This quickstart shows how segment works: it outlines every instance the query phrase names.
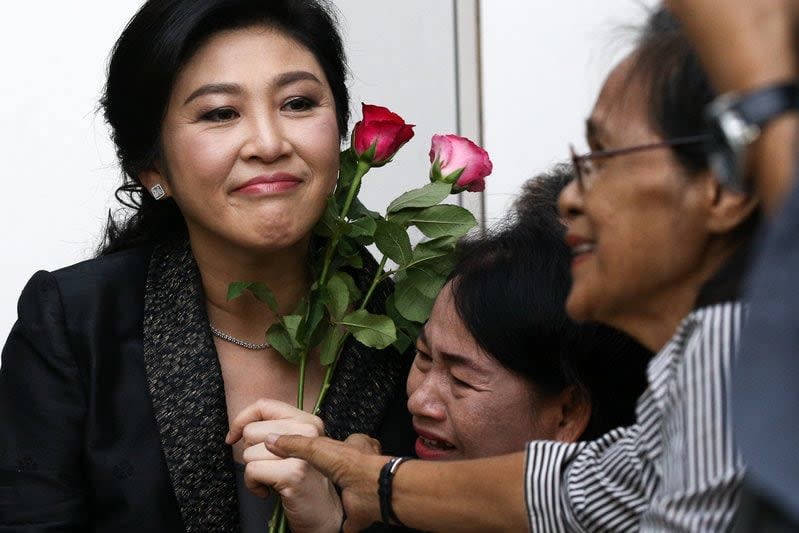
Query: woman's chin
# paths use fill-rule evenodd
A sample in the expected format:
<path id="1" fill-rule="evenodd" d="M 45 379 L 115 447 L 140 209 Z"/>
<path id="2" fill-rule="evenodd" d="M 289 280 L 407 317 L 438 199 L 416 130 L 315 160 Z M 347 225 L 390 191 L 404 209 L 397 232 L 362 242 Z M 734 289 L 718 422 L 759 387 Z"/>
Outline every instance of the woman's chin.
<path id="1" fill-rule="evenodd" d="M 565 306 L 567 314 L 574 320 L 579 321 L 585 321 L 594 320 L 590 298 L 587 297 L 584 292 L 573 286 L 567 298 Z"/>

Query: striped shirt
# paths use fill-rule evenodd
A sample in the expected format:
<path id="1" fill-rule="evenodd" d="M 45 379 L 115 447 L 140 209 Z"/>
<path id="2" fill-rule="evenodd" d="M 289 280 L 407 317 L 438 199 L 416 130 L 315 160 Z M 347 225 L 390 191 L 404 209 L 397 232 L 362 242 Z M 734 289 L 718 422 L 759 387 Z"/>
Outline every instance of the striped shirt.
<path id="1" fill-rule="evenodd" d="M 737 495 L 743 472 L 743 465 L 732 438 L 729 393 L 731 364 L 739 336 L 743 312 L 740 303 L 724 303 L 695 310 L 683 320 L 676 333 L 648 365 L 649 386 L 638 401 L 635 425 L 619 428 L 594 441 L 577 443 L 533 442 L 528 445 L 525 478 L 525 495 L 531 531 L 692 531 L 723 531 L 730 527 L 737 502 Z"/>

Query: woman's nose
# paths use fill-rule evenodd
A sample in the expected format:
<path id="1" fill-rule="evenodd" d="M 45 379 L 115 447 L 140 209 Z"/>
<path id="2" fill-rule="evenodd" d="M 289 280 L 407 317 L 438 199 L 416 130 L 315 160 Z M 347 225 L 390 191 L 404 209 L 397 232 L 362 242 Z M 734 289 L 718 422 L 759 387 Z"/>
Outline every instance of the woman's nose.
<path id="1" fill-rule="evenodd" d="M 443 392 L 441 388 L 443 385 L 432 372 L 429 372 L 415 381 L 417 383 L 411 383 L 411 376 L 409 376 L 408 399 L 407 405 L 410 413 L 415 417 L 423 417 L 436 420 L 442 420 L 446 418 L 446 408 L 442 400 Z"/>
<path id="2" fill-rule="evenodd" d="M 287 154 L 291 149 L 291 145 L 284 133 L 280 124 L 275 118 L 264 116 L 252 117 L 246 124 L 247 129 L 246 138 L 242 146 L 241 152 L 242 158 L 247 159 L 257 158 L 267 162 L 271 162 Z"/>
<path id="3" fill-rule="evenodd" d="M 559 213 L 566 225 L 583 212 L 583 195 L 580 189 L 577 179 L 573 179 L 561 192 L 558 199 L 558 207 Z"/>

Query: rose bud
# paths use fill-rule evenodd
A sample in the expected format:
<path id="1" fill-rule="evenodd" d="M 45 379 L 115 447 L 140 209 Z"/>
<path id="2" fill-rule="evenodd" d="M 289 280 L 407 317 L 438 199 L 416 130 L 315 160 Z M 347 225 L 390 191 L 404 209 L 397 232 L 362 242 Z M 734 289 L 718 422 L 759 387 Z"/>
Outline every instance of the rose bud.
<path id="1" fill-rule="evenodd" d="M 469 191 L 478 192 L 485 190 L 485 177 L 492 172 L 493 166 L 488 154 L 485 150 L 468 139 L 454 134 L 447 135 L 433 135 L 430 153 L 430 160 L 433 164 L 430 174 L 431 181 L 438 181 L 454 184 L 453 192 Z"/>
<path id="2" fill-rule="evenodd" d="M 412 138 L 414 134 L 413 129 L 414 125 L 405 123 L 404 119 L 384 107 L 366 104 L 362 104 L 363 119 L 355 125 L 352 136 L 352 148 L 358 159 L 374 167 L 381 166 L 388 162 L 405 143 Z"/>

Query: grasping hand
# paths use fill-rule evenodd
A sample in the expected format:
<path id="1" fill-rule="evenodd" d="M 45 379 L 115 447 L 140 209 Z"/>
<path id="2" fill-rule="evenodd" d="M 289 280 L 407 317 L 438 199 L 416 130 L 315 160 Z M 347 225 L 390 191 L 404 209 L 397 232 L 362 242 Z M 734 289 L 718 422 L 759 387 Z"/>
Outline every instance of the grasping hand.
<path id="1" fill-rule="evenodd" d="M 266 439 L 266 446 L 272 452 L 283 457 L 296 457 L 307 461 L 341 488 L 346 518 L 343 527 L 345 533 L 357 532 L 380 520 L 380 508 L 377 493 L 378 479 L 381 468 L 391 458 L 379 455 L 380 449 L 379 443 L 367 436 L 359 434 L 351 435 L 344 443 L 323 437 L 310 438 L 298 435 L 286 435 L 279 437 L 274 433 Z"/>
<path id="2" fill-rule="evenodd" d="M 263 442 L 268 434 L 296 434 L 314 437 L 323 434 L 324 428 L 321 419 L 278 400 L 262 399 L 244 409 L 232 422 L 226 441 L 230 445 L 243 438 L 246 447 L 243 454 L 245 465 L 245 484 L 252 492 L 261 497 L 267 497 L 271 488 L 278 492 L 281 498 L 289 525 L 295 533 L 338 531 L 343 517 L 343 510 L 337 494 L 331 482 L 318 471 L 301 459 L 279 457 L 268 451 Z"/>

